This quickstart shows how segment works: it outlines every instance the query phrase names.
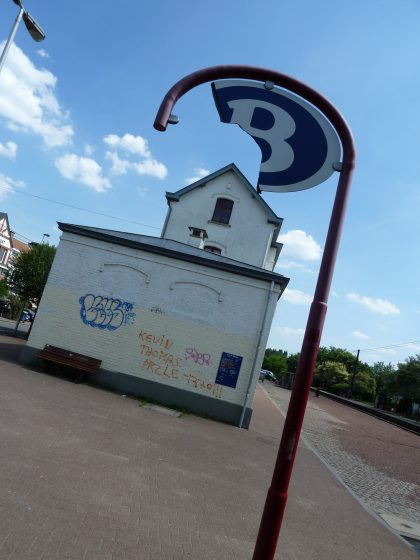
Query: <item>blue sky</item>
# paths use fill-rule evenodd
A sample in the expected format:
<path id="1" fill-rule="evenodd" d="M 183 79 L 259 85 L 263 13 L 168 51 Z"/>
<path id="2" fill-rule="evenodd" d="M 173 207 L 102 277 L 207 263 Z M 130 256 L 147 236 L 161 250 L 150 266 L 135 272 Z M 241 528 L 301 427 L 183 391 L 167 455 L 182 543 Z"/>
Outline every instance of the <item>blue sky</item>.
<path id="1" fill-rule="evenodd" d="M 343 113 L 354 133 L 357 151 L 356 171 L 331 293 L 322 344 L 361 350 L 360 360 L 395 362 L 420 352 L 419 245 L 420 172 L 419 43 L 420 6 L 417 0 L 356 0 L 350 4 L 330 1 L 312 2 L 308 0 L 252 2 L 240 1 L 203 3 L 190 1 L 141 3 L 125 0 L 60 3 L 43 0 L 27 0 L 25 7 L 44 28 L 47 38 L 43 43 L 33 43 L 22 22 L 0 77 L 0 210 L 8 213 L 12 229 L 29 240 L 40 241 L 47 232 L 51 243 L 58 244 L 57 220 L 158 236 L 166 213 L 165 191 L 179 190 L 190 180 L 234 162 L 254 185 L 259 174 L 260 153 L 256 144 L 237 127 L 221 124 L 207 84 L 186 94 L 175 107 L 181 123 L 162 134 L 152 129 L 153 120 L 163 95 L 180 78 L 203 67 L 221 64 L 245 64 L 269 68 L 295 77 L 321 92 Z M 284 221 L 281 240 L 285 243 L 276 271 L 291 278 L 288 289 L 279 302 L 268 345 L 292 352 L 299 351 L 316 280 L 338 176 L 334 175 L 328 181 L 310 190 L 285 194 L 263 193 L 264 199 Z M 6 39 L 18 10 L 12 0 L 0 1 L 0 42 Z"/>

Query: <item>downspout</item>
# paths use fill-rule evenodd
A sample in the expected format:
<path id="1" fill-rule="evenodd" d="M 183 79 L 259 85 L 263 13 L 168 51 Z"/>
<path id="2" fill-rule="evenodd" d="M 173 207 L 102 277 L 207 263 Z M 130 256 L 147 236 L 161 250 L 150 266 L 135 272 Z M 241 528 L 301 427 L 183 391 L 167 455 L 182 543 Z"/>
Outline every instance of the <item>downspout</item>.
<path id="1" fill-rule="evenodd" d="M 165 237 L 165 234 L 168 222 L 171 214 L 172 208 L 170 203 L 168 200 L 168 210 L 165 219 L 161 235 L 160 237 L 163 238 Z"/>
<path id="2" fill-rule="evenodd" d="M 253 380 L 256 365 L 258 357 L 260 350 L 262 338 L 264 330 L 266 323 L 267 315 L 272 294 L 274 290 L 274 281 L 272 281 L 270 287 L 264 312 L 260 330 L 258 336 L 258 340 L 257 344 L 254 358 L 252 366 L 251 373 L 248 384 L 244 403 L 238 427 L 242 428 L 246 410 L 249 401 L 250 395 L 250 391 Z"/>

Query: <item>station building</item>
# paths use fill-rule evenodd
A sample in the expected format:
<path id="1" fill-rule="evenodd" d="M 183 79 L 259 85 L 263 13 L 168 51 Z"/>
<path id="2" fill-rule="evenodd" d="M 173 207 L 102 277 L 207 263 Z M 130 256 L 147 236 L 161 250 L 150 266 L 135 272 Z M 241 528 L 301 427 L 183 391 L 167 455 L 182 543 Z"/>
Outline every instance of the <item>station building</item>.
<path id="1" fill-rule="evenodd" d="M 59 223 L 62 234 L 55 258 L 22 359 L 26 363 L 34 362 L 40 349 L 49 344 L 102 360 L 101 370 L 88 378 L 102 386 L 180 408 L 236 425 L 248 426 L 252 413 L 252 402 L 276 305 L 289 280 L 273 271 L 282 246 L 277 241 L 282 221 L 270 208 L 233 163 L 176 192 L 166 193 L 168 212 L 160 238 L 72 224 Z"/>

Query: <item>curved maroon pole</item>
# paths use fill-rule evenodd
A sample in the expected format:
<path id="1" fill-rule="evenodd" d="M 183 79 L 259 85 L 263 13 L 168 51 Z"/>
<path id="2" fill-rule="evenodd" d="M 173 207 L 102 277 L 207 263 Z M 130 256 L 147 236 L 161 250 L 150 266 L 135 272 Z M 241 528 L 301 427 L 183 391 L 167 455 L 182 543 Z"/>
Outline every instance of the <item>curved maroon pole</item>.
<path id="1" fill-rule="evenodd" d="M 355 149 L 351 131 L 345 120 L 337 109 L 323 96 L 308 86 L 286 75 L 267 69 L 245 66 L 219 66 L 202 69 L 183 78 L 170 89 L 163 100 L 156 116 L 154 127 L 161 132 L 165 130 L 174 105 L 179 98 L 195 86 L 214 80 L 229 78 L 242 78 L 265 82 L 269 81 L 298 95 L 310 102 L 326 116 L 334 127 L 342 143 L 343 161 L 316 287 L 313 302 L 310 309 L 295 379 L 270 487 L 268 491 L 254 552 L 253 560 L 272 560 L 274 557 L 288 494 L 288 489 L 312 380 L 327 308 L 328 297 L 341 235 L 355 161 Z"/>

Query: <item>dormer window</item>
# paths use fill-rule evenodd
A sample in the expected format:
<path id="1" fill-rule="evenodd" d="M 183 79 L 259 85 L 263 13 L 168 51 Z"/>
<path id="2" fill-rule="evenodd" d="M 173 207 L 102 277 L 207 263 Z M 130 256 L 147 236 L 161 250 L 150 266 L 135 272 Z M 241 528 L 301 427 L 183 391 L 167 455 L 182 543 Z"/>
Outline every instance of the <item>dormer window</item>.
<path id="1" fill-rule="evenodd" d="M 216 222 L 222 224 L 229 224 L 234 202 L 232 200 L 224 198 L 218 198 L 215 207 L 211 221 Z"/>
<path id="2" fill-rule="evenodd" d="M 190 230 L 190 235 L 191 237 L 195 237 L 203 239 L 206 239 L 208 236 L 206 230 L 205 230 L 201 228 L 190 226 L 188 226 L 189 232 Z"/>

